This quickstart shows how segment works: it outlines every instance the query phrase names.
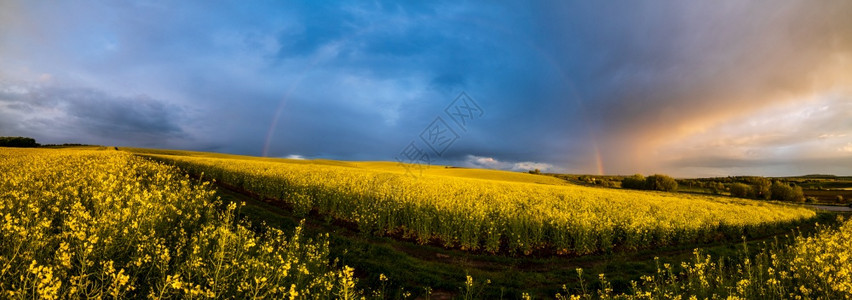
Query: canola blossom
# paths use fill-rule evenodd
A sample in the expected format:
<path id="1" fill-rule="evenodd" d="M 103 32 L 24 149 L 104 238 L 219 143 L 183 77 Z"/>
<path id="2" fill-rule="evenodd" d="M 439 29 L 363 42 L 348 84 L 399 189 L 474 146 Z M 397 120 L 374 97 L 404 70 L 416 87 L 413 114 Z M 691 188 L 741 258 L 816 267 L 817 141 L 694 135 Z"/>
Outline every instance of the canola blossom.
<path id="1" fill-rule="evenodd" d="M 655 192 L 617 190 L 567 185 L 554 185 L 429 175 L 414 177 L 405 174 L 365 168 L 239 159 L 149 154 L 144 156 L 172 164 L 190 173 L 213 179 L 259 197 L 291 206 L 296 212 L 304 214 L 311 210 L 356 224 L 361 231 L 381 235 L 396 235 L 423 243 L 437 242 L 449 247 L 490 252 L 529 253 L 542 250 L 554 253 L 579 255 L 616 249 L 628 250 L 680 243 L 702 242 L 753 234 L 762 234 L 815 216 L 815 212 L 804 208 L 757 201 L 717 197 Z"/>
<path id="2" fill-rule="evenodd" d="M 350 298 L 357 296 L 352 269 L 347 267 L 337 269 L 330 265 L 327 236 L 315 241 L 302 237 L 299 227 L 293 235 L 268 227 L 263 234 L 250 230 L 247 224 L 235 220 L 235 204 L 221 209 L 210 184 L 191 180 L 176 168 L 117 151 L 101 151 L 0 148 L 0 289 L 0 299 L 108 298 L 210 298 L 214 299 L 229 298 Z"/>
<path id="3" fill-rule="evenodd" d="M 600 275 L 599 290 L 578 293 L 563 286 L 564 291 L 555 295 L 555 299 L 848 299 L 852 298 L 852 265 L 848 264 L 852 256 L 852 220 L 843 221 L 840 216 L 842 224 L 836 228 L 823 227 L 812 237 L 798 235 L 790 239 L 789 243 L 776 241 L 762 245 L 761 251 L 755 255 L 749 255 L 747 249 L 743 249 L 738 259 L 713 258 L 696 248 L 694 258 L 677 266 L 657 263 L 656 273 L 643 275 L 640 280 L 631 282 L 631 293 L 613 294 L 604 275 Z M 578 275 L 582 275 L 582 269 L 578 269 Z"/>

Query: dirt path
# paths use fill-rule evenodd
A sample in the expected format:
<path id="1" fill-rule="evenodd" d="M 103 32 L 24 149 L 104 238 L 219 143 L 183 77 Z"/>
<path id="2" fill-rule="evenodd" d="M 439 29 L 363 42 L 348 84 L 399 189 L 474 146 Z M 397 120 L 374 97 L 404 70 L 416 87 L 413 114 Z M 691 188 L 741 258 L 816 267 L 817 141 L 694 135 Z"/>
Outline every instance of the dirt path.
<path id="1" fill-rule="evenodd" d="M 807 206 L 821 210 L 837 212 L 852 212 L 852 207 L 846 206 L 838 206 L 818 205 L 807 205 Z"/>

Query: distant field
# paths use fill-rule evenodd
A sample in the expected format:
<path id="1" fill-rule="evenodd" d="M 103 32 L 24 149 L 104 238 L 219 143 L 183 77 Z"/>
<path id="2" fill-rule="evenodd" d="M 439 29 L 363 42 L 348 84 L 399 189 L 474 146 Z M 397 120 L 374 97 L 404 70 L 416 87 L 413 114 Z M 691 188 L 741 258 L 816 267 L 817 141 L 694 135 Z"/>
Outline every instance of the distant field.
<path id="1" fill-rule="evenodd" d="M 699 242 L 759 233 L 815 216 L 815 212 L 807 209 L 764 202 L 698 195 L 605 189 L 565 184 L 561 179 L 512 172 L 431 167 L 418 179 L 405 175 L 403 167 L 391 162 L 346 162 L 258 158 L 195 152 L 154 151 L 130 149 L 147 157 L 175 165 L 193 174 L 199 174 L 261 197 L 285 204 L 305 213 L 311 210 L 355 224 L 363 231 L 381 235 L 394 235 L 427 243 L 439 243 L 445 246 L 478 251 L 528 253 L 543 251 L 564 254 L 581 254 L 618 249 L 637 249 L 669 244 Z"/>
<path id="2" fill-rule="evenodd" d="M 398 162 L 376 161 L 341 161 L 320 159 L 304 160 L 298 159 L 276 158 L 249 156 L 180 150 L 166 150 L 124 147 L 120 149 L 139 154 L 153 154 L 212 158 L 235 159 L 296 164 L 345 167 L 372 170 L 398 174 L 405 174 L 408 170 Z M 431 175 L 472 178 L 507 181 L 559 185 L 565 185 L 567 181 L 548 176 L 540 176 L 523 173 L 498 170 L 465 168 L 437 165 L 430 165 L 417 170 L 417 174 Z"/>
<path id="3" fill-rule="evenodd" d="M 826 202 L 835 203 L 838 195 L 842 197 L 847 204 L 852 200 L 852 190 L 848 189 L 834 189 L 830 190 L 804 190 L 805 196 L 813 197 L 817 198 L 819 202 Z"/>

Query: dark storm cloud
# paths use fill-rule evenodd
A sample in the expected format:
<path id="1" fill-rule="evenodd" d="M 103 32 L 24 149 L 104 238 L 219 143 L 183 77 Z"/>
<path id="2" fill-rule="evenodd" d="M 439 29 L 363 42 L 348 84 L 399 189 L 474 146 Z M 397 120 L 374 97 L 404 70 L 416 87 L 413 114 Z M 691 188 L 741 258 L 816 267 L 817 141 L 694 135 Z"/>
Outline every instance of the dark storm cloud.
<path id="1" fill-rule="evenodd" d="M 537 91 L 548 80 L 542 77 L 553 71 L 544 70 L 540 76 L 530 73 L 542 61 L 540 57 L 529 57 L 532 46 L 510 42 L 517 34 L 500 29 L 504 27 L 523 29 L 530 24 L 511 24 L 516 21 L 504 16 L 510 8 L 468 8 L 446 7 L 428 11 L 389 5 L 394 9 L 377 9 L 380 13 L 344 7 L 322 8 L 328 16 L 347 15 L 339 28 L 328 34 L 310 37 L 311 43 L 286 42 L 290 40 L 300 41 L 304 31 L 289 32 L 282 37 L 282 47 L 278 55 L 283 59 L 292 59 L 292 55 L 303 56 L 307 48 L 314 55 L 329 53 L 325 61 L 318 62 L 313 70 L 320 69 L 331 74 L 305 79 L 297 89 L 318 87 L 323 92 L 296 92 L 284 115 L 291 119 L 306 119 L 297 133 L 280 126 L 283 135 L 303 134 L 302 137 L 281 137 L 281 141 L 294 139 L 313 140 L 307 146 L 335 151 L 351 151 L 350 155 L 362 155 L 376 159 L 387 159 L 413 138 L 461 92 L 467 90 L 485 106 L 489 116 L 444 157 L 451 161 L 460 161 L 472 153 L 482 155 L 503 155 L 508 159 L 523 158 L 510 153 L 530 154 L 503 148 L 536 143 L 529 133 L 540 129 L 532 128 L 527 121 L 541 118 L 541 112 L 553 109 L 553 105 L 541 107 L 542 93 Z M 346 87 L 334 82 L 337 76 L 363 79 L 367 84 L 379 81 L 376 86 L 360 86 L 368 93 L 363 97 L 353 97 L 351 93 L 364 94 L 357 86 Z M 322 113 L 300 116 L 287 111 L 301 111 L 295 107 L 302 101 L 325 104 Z M 301 25 L 308 28 L 329 26 L 326 19 L 305 17 Z M 364 102 L 375 102 L 368 108 L 374 115 L 360 113 L 357 108 L 346 109 L 349 105 L 362 106 Z M 391 122 L 382 122 L 388 117 L 374 112 L 388 110 L 401 117 Z M 356 139 L 350 134 L 331 135 L 303 133 L 315 129 L 322 132 L 355 132 Z M 299 143 L 278 149 L 301 152 Z M 474 145 L 474 141 L 489 142 L 490 146 Z M 332 89 L 341 89 L 341 93 L 327 92 Z M 382 89 L 392 90 L 389 98 Z M 360 146 L 362 140 L 369 145 Z"/>
<path id="2" fill-rule="evenodd" d="M 60 143 L 68 142 L 137 145 L 155 145 L 168 142 L 172 139 L 186 138 L 183 130 L 178 123 L 184 117 L 179 108 L 143 95 L 130 97 L 110 95 L 97 90 L 76 88 L 45 87 L 33 85 L 15 85 L 6 83 L 0 85 L 0 105 L 3 118 L 0 136 L 20 133 L 38 138 L 42 141 Z"/>

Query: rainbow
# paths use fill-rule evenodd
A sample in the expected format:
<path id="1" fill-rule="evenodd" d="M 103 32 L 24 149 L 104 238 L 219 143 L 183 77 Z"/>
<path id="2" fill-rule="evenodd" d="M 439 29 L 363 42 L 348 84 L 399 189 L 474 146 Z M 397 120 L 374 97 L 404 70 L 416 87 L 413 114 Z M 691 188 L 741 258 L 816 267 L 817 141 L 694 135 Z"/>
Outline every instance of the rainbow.
<path id="1" fill-rule="evenodd" d="M 581 98 L 576 91 L 574 83 L 566 74 L 553 57 L 541 49 L 538 45 L 532 44 L 527 41 L 524 44 L 556 70 L 567 84 L 570 89 L 571 98 L 578 108 L 587 132 L 588 136 L 591 140 L 592 159 L 598 175 L 604 175 L 604 165 L 594 128 L 588 116 L 586 108 Z M 316 57 L 300 74 L 297 80 L 290 85 L 278 105 L 275 111 L 266 135 L 262 151 L 264 157 L 268 156 L 274 134 L 290 96 L 310 71 L 314 69 L 319 63 L 319 57 Z M 477 19 L 467 19 L 453 18 L 454 20 L 488 27 L 511 35 L 512 33 L 499 25 Z M 369 30 L 373 27 L 368 27 L 357 32 L 341 40 L 344 42 Z"/>

